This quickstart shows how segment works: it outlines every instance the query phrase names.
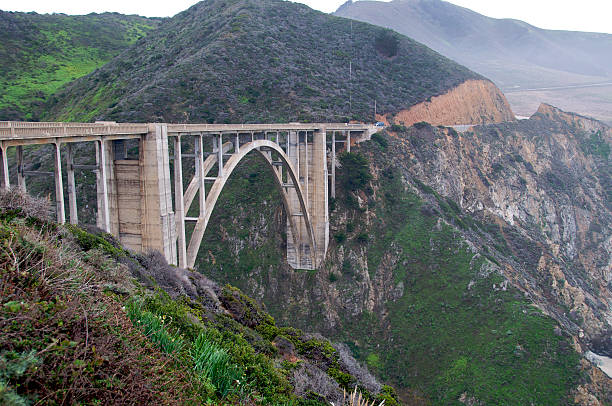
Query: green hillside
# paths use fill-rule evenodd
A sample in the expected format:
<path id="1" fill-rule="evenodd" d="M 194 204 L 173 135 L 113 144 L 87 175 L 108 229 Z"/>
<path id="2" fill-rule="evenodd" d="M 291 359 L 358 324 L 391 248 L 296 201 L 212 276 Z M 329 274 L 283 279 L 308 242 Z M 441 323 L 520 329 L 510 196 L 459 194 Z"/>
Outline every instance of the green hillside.
<path id="1" fill-rule="evenodd" d="M 0 10 L 0 120 L 14 119 L 37 119 L 39 106 L 45 102 L 48 96 L 67 83 L 94 71 L 157 26 L 161 20 L 144 18 L 137 16 L 127 16 L 115 13 L 93 14 L 82 16 L 70 16 L 61 14 L 43 15 L 32 13 L 6 12 Z"/>
<path id="2" fill-rule="evenodd" d="M 110 235 L 92 233 L 74 226 L 61 226 L 45 219 L 49 211 L 47 203 L 16 193 L 2 191 L 0 195 L 0 387 L 0 405 L 57 404 L 144 404 L 271 405 L 322 406 L 343 401 L 343 390 L 352 391 L 357 387 L 362 395 L 371 402 L 397 405 L 393 388 L 381 385 L 341 347 L 332 345 L 325 337 L 309 335 L 295 328 L 281 327 L 255 301 L 230 285 L 220 286 L 200 275 L 168 265 L 159 253 L 136 255 L 124 250 Z"/>
<path id="3" fill-rule="evenodd" d="M 184 122 L 322 121 L 373 120 L 375 99 L 380 112 L 394 112 L 426 100 L 478 75 L 407 38 L 386 29 L 317 12 L 303 5 L 279 0 L 211 0 L 199 3 L 162 24 L 156 31 L 93 74 L 72 83 L 53 97 L 43 118 L 56 120 L 87 121 L 101 118 L 127 122 L 151 121 Z"/>

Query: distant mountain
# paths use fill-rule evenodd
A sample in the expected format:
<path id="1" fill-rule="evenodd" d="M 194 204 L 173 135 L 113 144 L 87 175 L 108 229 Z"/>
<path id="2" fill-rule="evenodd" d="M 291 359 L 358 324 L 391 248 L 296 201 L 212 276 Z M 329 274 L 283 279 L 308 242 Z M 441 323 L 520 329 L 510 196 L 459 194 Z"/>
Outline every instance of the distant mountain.
<path id="1" fill-rule="evenodd" d="M 128 16 L 115 13 L 93 14 L 82 16 L 70 16 L 62 14 L 44 15 L 33 13 L 5 12 L 0 10 L 0 119 L 34 119 L 38 116 L 34 110 L 52 93 L 63 85 L 100 67 L 159 24 L 160 19 L 152 19 L 136 16 Z"/>
<path id="2" fill-rule="evenodd" d="M 74 82 L 53 97 L 44 118 L 63 120 L 90 120 L 103 118 L 121 121 L 230 122 L 277 121 L 320 121 L 373 120 L 375 99 L 380 113 L 395 113 L 448 91 L 469 80 L 485 80 L 481 76 L 410 39 L 386 29 L 317 12 L 303 5 L 277 0 L 210 0 L 197 4 L 164 23 L 158 29 L 94 73 Z"/>
<path id="3" fill-rule="evenodd" d="M 491 79 L 506 92 L 537 88 L 559 87 L 606 82 L 612 84 L 612 35 L 606 34 L 544 30 L 517 20 L 491 18 L 441 0 L 395 0 L 390 2 L 370 1 L 347 2 L 337 10 L 336 15 L 363 21 L 393 29 L 424 44 L 450 58 Z M 598 94 L 600 89 L 596 87 L 590 94 L 596 94 L 599 101 L 612 104 L 612 100 Z M 530 114 L 538 107 L 539 101 L 530 103 Z M 510 101 L 515 105 L 523 107 L 510 93 Z M 583 113 L 590 113 L 588 107 L 578 110 Z M 600 118 L 612 120 L 612 115 L 604 117 Z M 554 97 L 545 94 L 539 97 Z"/>

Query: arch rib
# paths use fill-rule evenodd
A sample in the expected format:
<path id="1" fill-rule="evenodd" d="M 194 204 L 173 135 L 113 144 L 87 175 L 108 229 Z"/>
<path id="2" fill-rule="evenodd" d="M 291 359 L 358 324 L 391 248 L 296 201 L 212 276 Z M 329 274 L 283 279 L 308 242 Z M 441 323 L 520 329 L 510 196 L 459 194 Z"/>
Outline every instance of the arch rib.
<path id="1" fill-rule="evenodd" d="M 194 176 L 190 182 L 185 193 L 184 200 L 184 212 L 188 213 L 196 194 L 199 189 L 199 184 L 197 176 Z M 203 171 L 206 177 L 210 171 L 217 162 L 217 154 L 211 154 L 204 160 Z M 232 142 L 228 142 L 223 145 L 223 152 L 224 154 L 228 152 L 232 149 Z"/>
<path id="2" fill-rule="evenodd" d="M 187 266 L 193 268 L 206 228 L 219 196 L 229 178 L 240 161 L 249 153 L 262 147 L 270 148 L 279 154 L 280 158 L 285 166 L 295 188 L 311 246 L 310 253 L 312 257 L 312 263 L 316 265 L 316 248 L 313 229 L 311 224 L 310 215 L 307 210 L 305 195 L 300 184 L 294 167 L 289 158 L 281 148 L 276 143 L 266 140 L 255 140 L 240 147 L 240 152 L 232 155 L 225 164 L 223 170 L 224 175 L 216 180 L 213 185 L 206 198 L 206 213 L 204 217 L 198 219 L 191 237 L 187 251 Z M 286 201 L 285 192 L 275 175 L 276 183 L 281 186 L 281 191 L 286 209 L 290 210 Z M 295 230 L 291 212 L 287 211 L 287 215 L 291 222 L 292 229 Z M 271 165 L 270 161 L 266 158 L 266 162 Z"/>

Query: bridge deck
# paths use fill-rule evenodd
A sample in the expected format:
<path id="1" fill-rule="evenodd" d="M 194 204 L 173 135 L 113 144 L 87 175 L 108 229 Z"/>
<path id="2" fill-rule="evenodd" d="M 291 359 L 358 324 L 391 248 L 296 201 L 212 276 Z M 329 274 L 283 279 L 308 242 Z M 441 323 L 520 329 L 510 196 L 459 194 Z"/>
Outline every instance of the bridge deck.
<path id="1" fill-rule="evenodd" d="M 0 141 L 30 140 L 34 143 L 44 143 L 44 140 L 61 138 L 63 142 L 84 141 L 90 138 L 101 137 L 130 138 L 136 136 L 147 134 L 155 124 L 147 123 L 119 123 L 109 122 L 87 123 L 39 122 L 30 122 L 0 121 Z M 326 123 L 279 123 L 277 124 L 167 124 L 168 134 L 193 133 L 208 133 L 213 134 L 226 133 L 259 132 L 310 131 L 322 130 L 331 131 L 347 131 L 364 132 L 374 130 L 374 126 L 366 124 Z"/>

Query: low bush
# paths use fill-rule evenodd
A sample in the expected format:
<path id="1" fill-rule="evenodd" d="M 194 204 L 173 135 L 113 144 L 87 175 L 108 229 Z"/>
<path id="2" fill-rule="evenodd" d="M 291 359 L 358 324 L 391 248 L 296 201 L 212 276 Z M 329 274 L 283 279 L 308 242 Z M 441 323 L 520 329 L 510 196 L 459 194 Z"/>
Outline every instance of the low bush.
<path id="1" fill-rule="evenodd" d="M 334 234 L 334 238 L 337 243 L 340 244 L 344 243 L 346 240 L 346 233 L 341 231 Z"/>
<path id="2" fill-rule="evenodd" d="M 42 199 L 33 197 L 17 189 L 10 189 L 8 190 L 0 190 L 0 208 L 3 211 L 16 211 L 20 213 L 25 217 L 31 217 L 43 220 L 51 220 L 51 210 L 49 201 Z"/>
<path id="3" fill-rule="evenodd" d="M 376 142 L 382 149 L 386 149 L 388 145 L 388 141 L 383 134 L 383 132 L 377 132 L 371 136 L 372 141 Z"/>

